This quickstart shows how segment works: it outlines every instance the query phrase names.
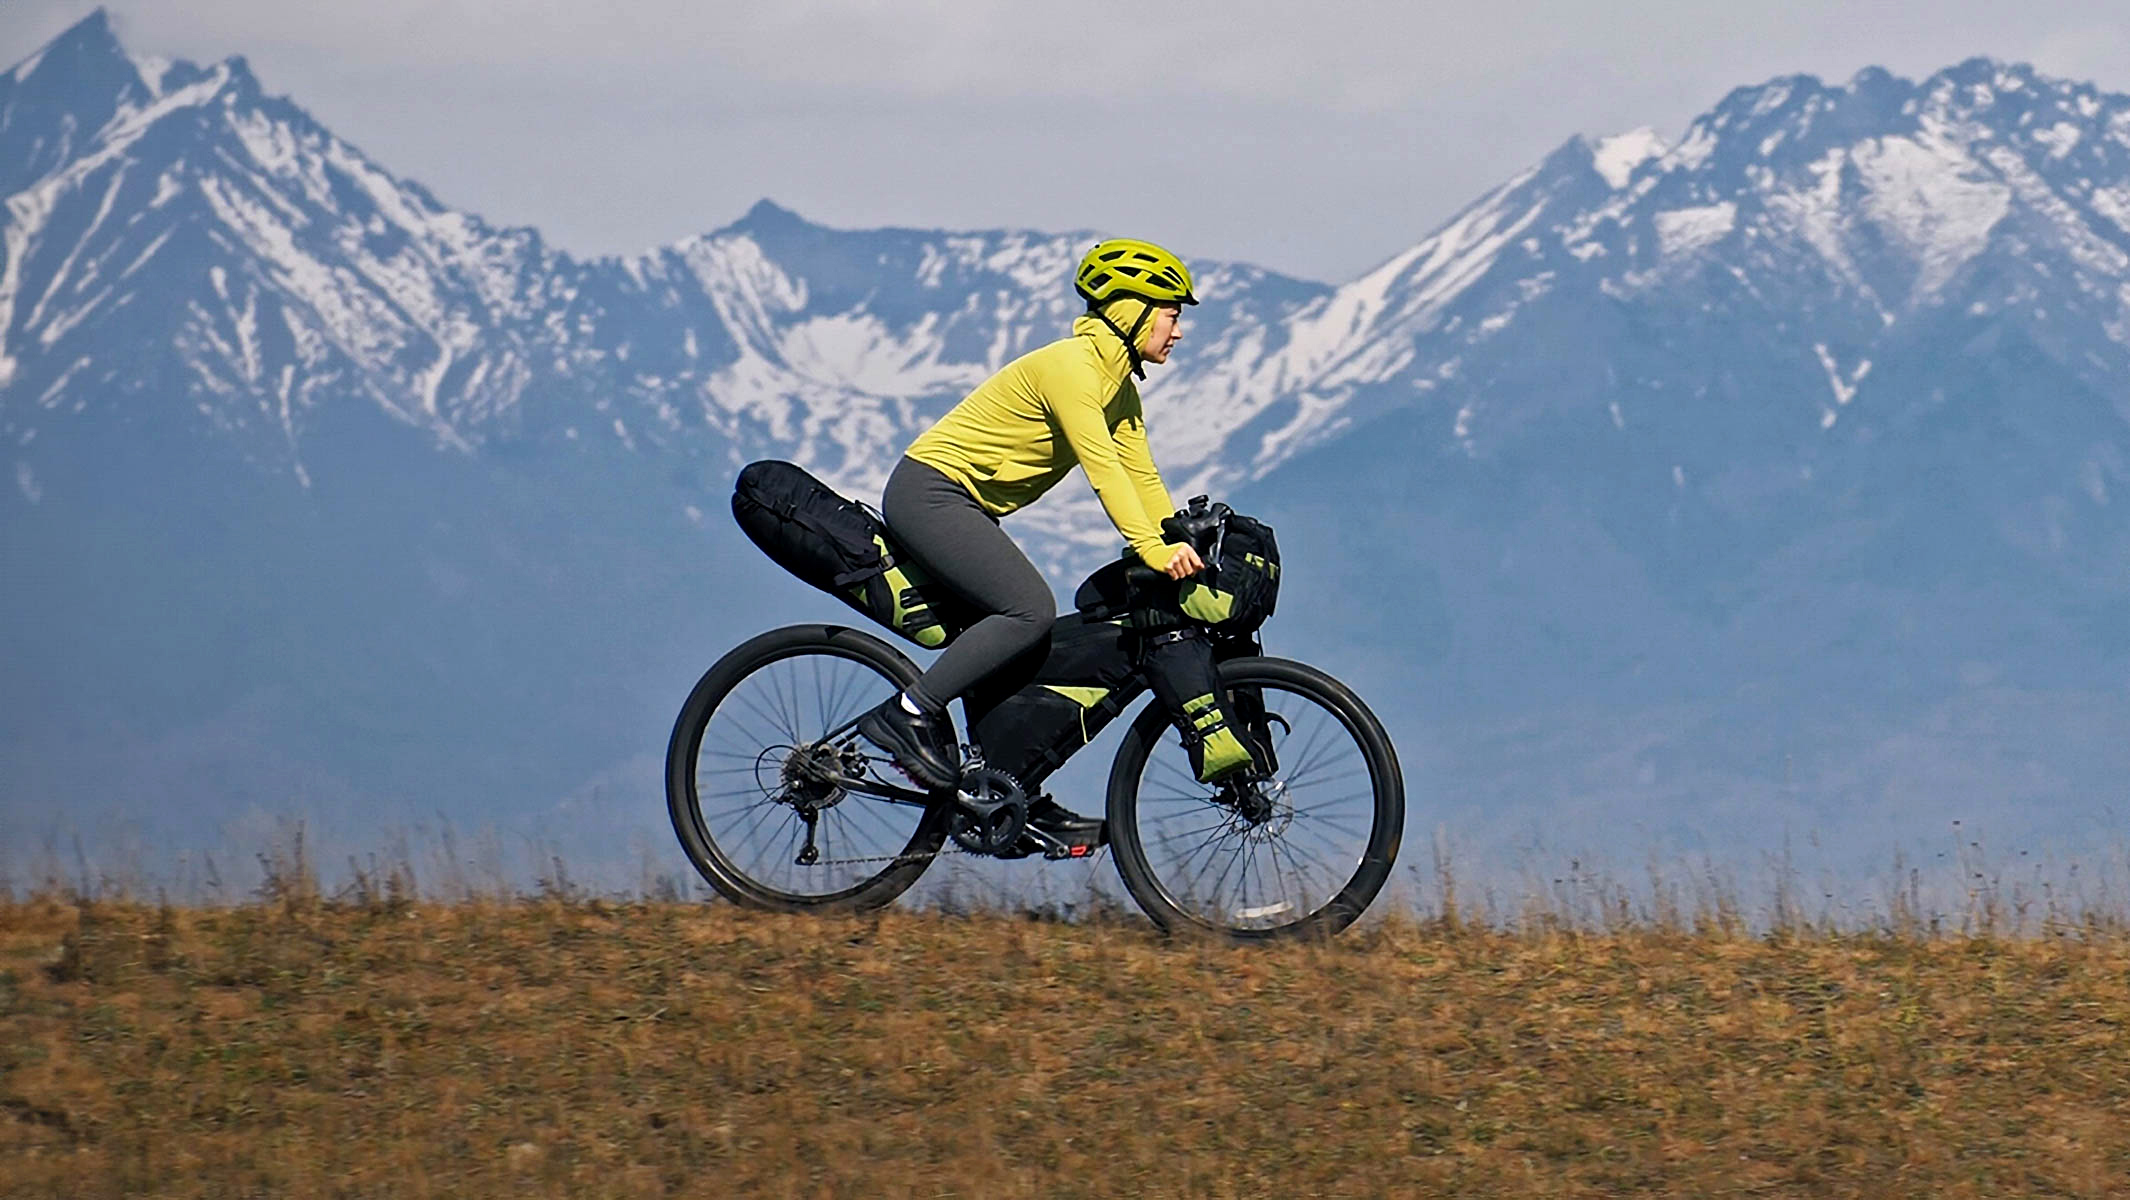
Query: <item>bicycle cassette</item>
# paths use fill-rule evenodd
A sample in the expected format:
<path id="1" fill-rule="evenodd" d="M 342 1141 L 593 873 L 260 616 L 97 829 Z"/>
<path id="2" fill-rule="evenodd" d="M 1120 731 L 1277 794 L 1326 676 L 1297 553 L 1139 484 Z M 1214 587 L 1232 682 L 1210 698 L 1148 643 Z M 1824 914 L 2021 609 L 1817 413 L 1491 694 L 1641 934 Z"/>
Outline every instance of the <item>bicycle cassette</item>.
<path id="1" fill-rule="evenodd" d="M 1023 790 L 1010 774 L 991 767 L 971 766 L 963 771 L 957 791 L 955 809 L 950 818 L 949 834 L 956 843 L 971 853 L 997 855 L 1010 851 L 1019 841 L 1026 827 L 1027 801 Z"/>

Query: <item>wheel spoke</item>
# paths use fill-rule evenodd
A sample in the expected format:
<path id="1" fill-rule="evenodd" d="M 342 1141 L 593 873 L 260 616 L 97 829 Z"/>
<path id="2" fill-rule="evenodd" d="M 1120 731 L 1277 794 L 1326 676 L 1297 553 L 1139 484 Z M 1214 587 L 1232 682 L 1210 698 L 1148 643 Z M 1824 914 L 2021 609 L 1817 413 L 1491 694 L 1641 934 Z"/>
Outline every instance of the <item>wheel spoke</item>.
<path id="1" fill-rule="evenodd" d="M 1287 793 L 1325 786 L 1331 783 L 1359 777 L 1366 777 L 1368 773 L 1365 764 L 1357 769 L 1319 779 L 1313 779 L 1306 782 L 1295 782 L 1291 775 L 1282 778 Z"/>
<path id="2" fill-rule="evenodd" d="M 1372 800 L 1372 793 L 1362 792 L 1294 809 L 1294 813 L 1298 816 L 1315 814 L 1332 805 L 1346 803 L 1356 800 Z"/>
<path id="3" fill-rule="evenodd" d="M 706 710 L 689 773 L 686 801 L 692 825 L 707 842 L 706 857 L 690 851 L 707 878 L 735 900 L 804 905 L 848 900 L 870 891 L 889 898 L 912 878 L 901 864 L 936 851 L 937 824 L 923 808 L 879 800 L 826 784 L 845 769 L 836 757 L 811 767 L 800 756 L 840 754 L 821 740 L 847 721 L 872 692 L 894 689 L 895 675 L 859 654 L 798 638 L 739 677 Z M 814 813 L 813 844 L 820 857 L 811 866 L 796 862 L 807 837 L 807 820 L 799 805 Z"/>
<path id="4" fill-rule="evenodd" d="M 1326 722 L 1319 720 L 1313 729 L 1301 752 L 1298 762 L 1290 769 L 1289 774 L 1294 777 L 1306 778 L 1315 765 L 1316 754 L 1320 752 L 1318 747 L 1325 738 L 1329 729 L 1337 727 L 1335 722 Z"/>
<path id="5" fill-rule="evenodd" d="M 746 727 L 741 727 L 732 731 L 743 739 L 743 744 L 750 742 L 760 745 L 779 742 L 796 744 L 798 738 L 780 723 L 780 717 L 765 709 L 753 695 L 739 694 L 734 698 L 753 715 L 768 725 L 771 730 L 777 731 L 776 735 L 757 733 Z"/>
<path id="6" fill-rule="evenodd" d="M 1135 862 L 1155 890 L 1139 897 L 1155 912 L 1155 901 L 1217 929 L 1265 934 L 1308 925 L 1330 901 L 1371 870 L 1366 857 L 1381 822 L 1395 819 L 1403 801 L 1378 794 L 1384 780 L 1363 737 L 1320 688 L 1291 686 L 1278 679 L 1250 678 L 1245 685 L 1263 694 L 1267 710 L 1283 718 L 1273 729 L 1274 750 L 1284 767 L 1277 779 L 1236 785 L 1232 793 L 1197 782 L 1180 739 L 1168 725 L 1139 745 L 1138 790 L 1129 796 L 1129 814 L 1137 829 Z M 1144 886 L 1127 870 L 1125 879 L 1137 896 Z"/>
<path id="7" fill-rule="evenodd" d="M 1214 832 L 1228 827 L 1229 822 L 1226 818 L 1216 823 L 1189 830 L 1177 831 L 1166 831 L 1162 835 L 1165 839 L 1174 840 L 1180 840 Z"/>
<path id="8" fill-rule="evenodd" d="M 851 711 L 851 701 L 855 699 L 861 702 L 857 707 L 862 707 L 864 677 L 861 672 L 844 672 L 844 678 L 838 686 L 823 726 L 824 736 L 830 731 L 840 728 L 857 714 Z"/>

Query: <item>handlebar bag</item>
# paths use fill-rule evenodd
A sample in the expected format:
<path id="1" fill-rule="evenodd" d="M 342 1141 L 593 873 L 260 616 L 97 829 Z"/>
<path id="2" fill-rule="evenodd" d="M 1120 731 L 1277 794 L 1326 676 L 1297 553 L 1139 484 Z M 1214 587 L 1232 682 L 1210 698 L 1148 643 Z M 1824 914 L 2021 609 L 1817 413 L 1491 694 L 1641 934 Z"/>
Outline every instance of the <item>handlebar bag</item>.
<path id="1" fill-rule="evenodd" d="M 1082 582 L 1075 596 L 1076 608 L 1095 618 L 1128 614 L 1134 626 L 1148 633 L 1195 624 L 1225 638 L 1253 634 L 1275 612 L 1281 571 L 1279 551 L 1272 527 L 1251 518 L 1231 513 L 1218 546 L 1199 547 L 1210 568 L 1205 574 L 1178 584 L 1142 566 L 1133 554 L 1109 563 Z"/>
<path id="2" fill-rule="evenodd" d="M 776 563 L 805 582 L 829 594 L 921 647 L 936 649 L 948 645 L 965 627 L 952 600 L 934 601 L 944 590 L 901 554 L 884 521 L 868 507 L 845 498 L 793 463 L 764 459 L 741 470 L 732 499 L 733 514 L 742 531 Z"/>
<path id="3" fill-rule="evenodd" d="M 1185 581 L 1178 590 L 1178 606 L 1187 615 L 1221 634 L 1244 634 L 1257 630 L 1276 610 L 1281 558 L 1271 526 L 1239 514 L 1229 515 L 1220 542 L 1207 557 L 1210 570 L 1205 578 Z"/>

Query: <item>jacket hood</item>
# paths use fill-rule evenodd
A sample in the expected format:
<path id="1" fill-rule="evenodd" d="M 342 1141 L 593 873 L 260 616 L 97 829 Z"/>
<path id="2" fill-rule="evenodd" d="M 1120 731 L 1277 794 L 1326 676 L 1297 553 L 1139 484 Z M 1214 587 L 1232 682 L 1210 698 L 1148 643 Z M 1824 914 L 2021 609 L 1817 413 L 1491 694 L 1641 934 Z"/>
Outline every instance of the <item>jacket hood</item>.
<path id="1" fill-rule="evenodd" d="M 1094 312 L 1084 313 L 1074 320 L 1071 331 L 1074 336 L 1088 338 L 1094 345 L 1105 368 L 1113 371 L 1120 379 L 1132 373 L 1137 356 L 1128 350 L 1117 330 L 1130 331 L 1151 306 L 1144 301 L 1135 299 L 1120 299 L 1105 307 L 1104 311 L 1117 328 L 1113 329 Z"/>
<path id="2" fill-rule="evenodd" d="M 1093 337 L 1104 361 L 1127 375 L 1137 370 L 1145 333 L 1150 326 L 1154 303 L 1138 297 L 1116 297 L 1103 306 L 1099 312 L 1089 311 L 1076 318 L 1072 327 L 1073 335 Z M 1127 349 L 1120 334 L 1135 332 L 1142 346 Z"/>

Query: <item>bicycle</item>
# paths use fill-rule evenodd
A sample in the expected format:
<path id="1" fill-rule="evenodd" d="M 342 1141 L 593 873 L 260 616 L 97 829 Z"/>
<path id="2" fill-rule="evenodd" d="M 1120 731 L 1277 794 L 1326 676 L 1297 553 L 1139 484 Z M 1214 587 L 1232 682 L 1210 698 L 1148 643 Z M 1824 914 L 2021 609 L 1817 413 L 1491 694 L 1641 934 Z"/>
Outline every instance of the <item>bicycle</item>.
<path id="1" fill-rule="evenodd" d="M 958 786 L 933 792 L 889 780 L 889 759 L 855 735 L 856 718 L 921 673 L 909 658 L 879 637 L 844 625 L 800 624 L 764 632 L 728 652 L 701 676 L 678 716 L 666 756 L 669 811 L 683 850 L 711 887 L 740 906 L 773 911 L 848 912 L 882 907 L 910 888 L 951 841 L 960 852 L 1002 858 L 1075 858 L 1078 852 L 1026 823 L 1029 794 L 1071 751 L 1022 779 L 985 763 L 981 744 L 967 746 Z M 1160 703 L 1149 703 L 1131 720 L 1110 768 L 1105 802 L 1110 842 L 1121 881 L 1136 903 L 1164 931 L 1194 928 L 1245 940 L 1334 934 L 1358 919 L 1388 880 L 1402 836 L 1405 785 L 1393 745 L 1372 711 L 1344 683 L 1307 664 L 1265 655 L 1256 632 L 1214 641 L 1219 675 L 1259 752 L 1253 764 L 1213 783 L 1199 783 L 1180 732 Z M 1097 725 L 1118 716 L 1148 690 L 1141 654 L 1133 660 L 1133 676 L 1087 707 Z M 1226 508 L 1199 500 L 1185 535 L 1217 555 Z M 1083 587 L 1079 612 L 1060 621 L 1121 623 L 1115 608 Z M 1135 588 L 1156 574 L 1135 565 L 1125 573 Z"/>

